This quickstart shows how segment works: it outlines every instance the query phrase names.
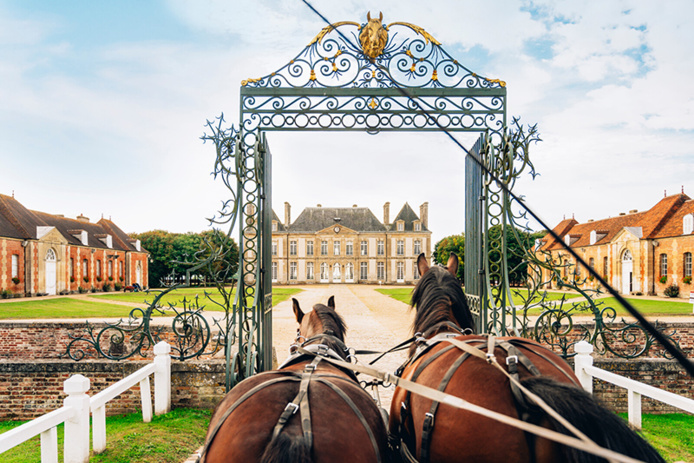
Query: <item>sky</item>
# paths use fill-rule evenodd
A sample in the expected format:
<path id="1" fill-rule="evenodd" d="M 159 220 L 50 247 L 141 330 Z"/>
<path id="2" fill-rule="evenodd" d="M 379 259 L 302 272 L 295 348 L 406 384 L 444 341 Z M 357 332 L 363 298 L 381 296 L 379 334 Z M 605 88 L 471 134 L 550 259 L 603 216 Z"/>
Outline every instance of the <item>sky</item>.
<path id="1" fill-rule="evenodd" d="M 238 127 L 240 81 L 273 73 L 299 53 L 325 24 L 301 0 L 88 0 L 74 1 L 0 0 L 0 194 L 12 195 L 29 209 L 75 217 L 110 218 L 128 234 L 160 229 L 176 232 L 198 232 L 209 228 L 209 220 L 230 195 L 222 183 L 211 176 L 215 157 L 214 146 L 201 141 L 206 122 L 222 114 Z M 694 198 L 694 53 L 694 3 L 687 1 L 543 1 L 383 0 L 379 2 L 315 0 L 311 3 L 331 21 L 365 22 L 367 12 L 383 12 L 384 22 L 405 21 L 425 28 L 457 61 L 479 74 L 507 82 L 509 117 L 520 116 L 522 124 L 537 124 L 543 142 L 532 146 L 530 155 L 539 176 L 523 175 L 514 190 L 550 227 L 571 216 L 582 222 L 650 208 L 666 194 L 684 192 Z M 422 202 L 429 201 L 429 224 L 434 241 L 464 230 L 464 153 L 441 133 L 338 133 L 272 132 L 267 136 L 273 156 L 273 208 L 283 220 L 285 200 L 291 204 L 293 221 L 304 207 L 319 205 L 335 207 L 366 206 L 381 220 L 384 202 L 391 202 L 391 220 L 406 201 L 417 213 Z M 460 135 L 460 142 L 469 147 L 475 139 Z"/>

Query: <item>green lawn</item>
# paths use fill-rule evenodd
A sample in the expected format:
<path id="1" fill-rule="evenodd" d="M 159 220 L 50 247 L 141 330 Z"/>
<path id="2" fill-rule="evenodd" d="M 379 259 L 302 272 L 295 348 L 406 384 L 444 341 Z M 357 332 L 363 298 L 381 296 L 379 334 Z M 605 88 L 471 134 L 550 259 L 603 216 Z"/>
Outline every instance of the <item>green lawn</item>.
<path id="1" fill-rule="evenodd" d="M 212 410 L 185 409 L 181 408 L 160 416 L 154 416 L 151 423 L 143 423 L 141 413 L 107 417 L 107 447 L 104 453 L 97 455 L 91 454 L 89 462 L 110 463 L 140 462 L 145 463 L 181 463 L 203 444 Z M 4 463 L 31 463 L 40 461 L 40 439 L 38 436 L 2 454 L 0 460 Z M 58 429 L 58 441 L 59 461 L 63 461 L 63 424 Z M 21 424 L 21 422 L 0 422 L 0 434 Z"/>
<path id="2" fill-rule="evenodd" d="M 121 301 L 138 303 L 143 310 L 147 308 L 145 300 L 151 301 L 156 297 L 155 293 L 113 293 L 90 294 L 87 298 L 62 297 L 46 299 L 40 297 L 23 299 L 16 301 L 0 303 L 0 319 L 80 319 L 127 318 L 134 308 L 111 303 L 107 301 Z M 177 307 L 182 307 L 181 301 L 185 298 L 189 300 L 199 295 L 199 304 L 204 306 L 207 311 L 218 311 L 223 309 L 204 298 L 204 290 L 200 288 L 182 288 L 173 291 L 165 296 L 163 301 L 164 307 L 168 307 L 168 302 L 175 303 Z M 295 287 L 275 287 L 273 291 L 273 304 L 275 305 L 303 290 Z M 215 300 L 222 300 L 216 290 L 208 287 L 208 292 L 212 293 Z M 153 316 L 171 316 L 171 311 L 163 313 L 154 310 Z"/>
<path id="3" fill-rule="evenodd" d="M 409 304 L 411 299 L 411 294 L 414 287 L 405 287 L 401 288 L 379 288 L 375 289 L 382 294 L 389 296 L 399 301 Z M 552 301 L 561 299 L 565 294 L 567 298 L 574 298 L 578 296 L 575 294 L 570 294 L 559 292 L 548 292 L 546 300 Z M 519 305 L 523 303 L 523 298 L 516 292 L 520 292 L 522 296 L 524 290 L 512 289 L 512 297 L 514 304 Z"/>
<path id="4" fill-rule="evenodd" d="M 643 436 L 655 447 L 668 462 L 682 461 L 685 462 L 694 462 L 694 416 L 687 414 L 676 414 L 648 415 L 644 414 L 642 417 Z M 626 414 L 619 414 L 625 419 L 627 419 Z"/>
<path id="5" fill-rule="evenodd" d="M 651 300 L 636 298 L 625 298 L 629 303 L 641 313 L 645 315 L 692 315 L 692 304 L 671 299 L 665 298 L 661 300 Z M 617 310 L 618 315 L 628 315 L 627 310 L 614 298 L 610 297 L 599 300 L 604 303 L 604 307 L 612 307 Z"/>

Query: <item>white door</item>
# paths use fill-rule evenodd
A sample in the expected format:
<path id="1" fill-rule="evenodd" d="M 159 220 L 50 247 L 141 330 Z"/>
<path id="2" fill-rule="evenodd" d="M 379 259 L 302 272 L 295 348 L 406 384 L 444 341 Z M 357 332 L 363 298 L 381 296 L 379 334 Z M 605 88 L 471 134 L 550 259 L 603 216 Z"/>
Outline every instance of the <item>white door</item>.
<path id="1" fill-rule="evenodd" d="M 631 293 L 632 289 L 633 265 L 633 261 L 632 256 L 629 250 L 626 250 L 623 255 L 622 260 L 622 294 L 627 295 Z"/>
<path id="2" fill-rule="evenodd" d="M 336 263 L 335 262 L 333 269 L 333 282 L 337 283 L 341 281 L 341 268 L 340 264 Z"/>
<path id="3" fill-rule="evenodd" d="M 52 248 L 47 250 L 45 261 L 45 273 L 46 293 L 49 295 L 55 295 L 56 293 L 57 280 L 56 267 L 56 255 Z"/>
<path id="4" fill-rule="evenodd" d="M 137 262 L 136 267 L 136 283 L 142 286 L 142 280 L 141 282 L 142 276 L 142 271 L 141 262 Z"/>

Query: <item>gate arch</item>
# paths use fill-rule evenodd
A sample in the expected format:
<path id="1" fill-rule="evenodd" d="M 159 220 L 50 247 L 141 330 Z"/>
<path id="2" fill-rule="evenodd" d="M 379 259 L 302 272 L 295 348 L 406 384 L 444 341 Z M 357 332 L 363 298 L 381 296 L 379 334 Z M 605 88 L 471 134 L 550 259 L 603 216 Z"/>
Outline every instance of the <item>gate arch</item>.
<path id="1" fill-rule="evenodd" d="M 227 388 L 244 377 L 271 366 L 271 213 L 271 156 L 266 137 L 268 131 L 360 131 L 373 134 L 385 131 L 422 131 L 475 132 L 481 134 L 474 150 L 490 170 L 510 185 L 529 162 L 526 155 L 521 169 L 513 165 L 517 154 L 505 148 L 507 119 L 505 82 L 484 77 L 468 69 L 451 56 L 431 34 L 417 25 L 399 21 L 387 23 L 371 17 L 367 23 L 344 21 L 324 27 L 305 48 L 284 66 L 266 76 L 241 81 L 239 128 L 223 128 L 224 116 L 207 124 L 213 133 L 202 138 L 214 141 L 218 152 L 215 173 L 221 175 L 232 196 L 217 216 L 217 222 L 233 228 L 238 218 L 240 258 L 237 296 L 229 313 L 234 313 L 233 332 L 227 335 L 227 352 L 233 339 L 239 343 L 238 353 L 227 364 L 245 365 L 244 369 L 228 367 Z M 499 249 L 499 245 L 482 238 L 490 224 L 504 227 L 511 221 L 509 199 L 503 191 L 494 187 L 478 165 L 466 163 L 466 233 L 475 234 L 471 242 L 483 248 L 468 267 L 473 271 L 466 279 L 480 329 L 506 332 L 504 316 L 492 317 L 486 309 L 490 297 L 497 302 L 491 305 L 504 307 L 509 297 L 504 252 L 494 264 L 487 261 L 488 248 Z M 491 280 L 497 283 L 494 291 L 486 290 Z M 488 211 L 495 211 L 491 222 L 486 219 Z M 366 30 L 375 30 L 376 34 L 365 34 Z"/>

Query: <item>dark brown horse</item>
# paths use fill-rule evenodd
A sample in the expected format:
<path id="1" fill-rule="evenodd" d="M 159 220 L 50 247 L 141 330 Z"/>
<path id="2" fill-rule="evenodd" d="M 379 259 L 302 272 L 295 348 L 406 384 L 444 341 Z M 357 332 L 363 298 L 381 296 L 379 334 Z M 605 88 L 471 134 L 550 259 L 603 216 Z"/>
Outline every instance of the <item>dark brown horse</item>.
<path id="1" fill-rule="evenodd" d="M 496 412 L 567 434 L 565 428 L 536 405 L 530 397 L 501 371 L 486 360 L 465 351 L 461 347 L 471 346 L 488 355 L 488 337 L 472 335 L 474 325 L 461 285 L 455 276 L 458 268 L 458 257 L 452 254 L 446 267 L 430 267 L 422 253 L 417 262 L 421 278 L 413 291 L 412 306 L 416 308 L 414 330 L 419 339 L 411 346 L 410 357 L 399 372 L 403 378 L 440 390 Z M 484 416 L 436 402 L 397 388 L 391 404 L 390 423 L 391 442 L 405 462 L 436 462 L 597 462 L 603 459 L 501 423 Z M 664 461 L 649 444 L 629 428 L 622 419 L 596 403 L 592 396 L 582 390 L 570 367 L 558 356 L 543 346 L 523 338 L 501 337 L 492 339 L 493 357 L 523 386 L 538 396 L 598 445 L 641 460 L 659 462 Z M 461 342 L 467 346 L 453 345 Z"/>
<path id="2" fill-rule="evenodd" d="M 350 355 L 344 341 L 346 326 L 340 315 L 335 312 L 334 298 L 330 297 L 328 305 L 316 304 L 311 312 L 304 315 L 297 300 L 293 298 L 293 310 L 300 325 L 293 354 L 279 369 L 258 374 L 245 380 L 232 389 L 217 407 L 210 422 L 203 457 L 205 463 L 234 462 L 383 462 L 387 455 L 386 429 L 383 418 L 373 399 L 359 385 L 351 371 L 344 371 L 319 358 L 315 353 L 343 361 Z"/>

